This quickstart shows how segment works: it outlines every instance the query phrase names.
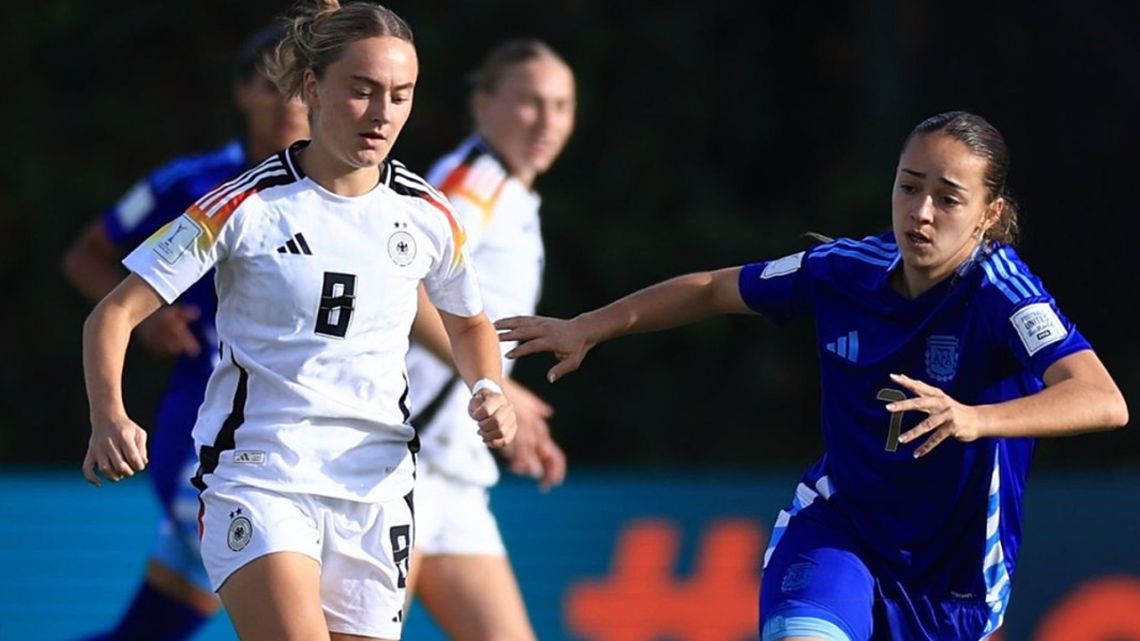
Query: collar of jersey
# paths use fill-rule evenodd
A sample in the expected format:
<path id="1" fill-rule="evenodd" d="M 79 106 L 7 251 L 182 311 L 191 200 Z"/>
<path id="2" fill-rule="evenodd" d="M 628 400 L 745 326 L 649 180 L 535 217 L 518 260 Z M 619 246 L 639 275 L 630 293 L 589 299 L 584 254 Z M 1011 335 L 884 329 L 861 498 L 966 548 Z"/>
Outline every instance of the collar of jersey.
<path id="1" fill-rule="evenodd" d="M 345 196 L 332 192 L 313 180 L 309 179 L 300 164 L 297 154 L 312 142 L 309 140 L 299 140 L 290 145 L 285 151 L 287 163 L 299 180 L 308 179 L 318 193 L 327 199 L 342 202 L 355 202 L 369 197 L 381 186 L 390 187 L 391 173 L 390 162 L 387 158 L 381 162 L 379 179 L 376 185 L 366 193 L 356 196 Z"/>

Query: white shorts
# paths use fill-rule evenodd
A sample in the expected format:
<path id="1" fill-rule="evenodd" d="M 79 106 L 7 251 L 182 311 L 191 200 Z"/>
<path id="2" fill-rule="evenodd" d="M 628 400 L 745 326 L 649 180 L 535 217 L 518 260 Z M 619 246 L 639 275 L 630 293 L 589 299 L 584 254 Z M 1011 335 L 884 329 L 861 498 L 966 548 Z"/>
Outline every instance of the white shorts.
<path id="1" fill-rule="evenodd" d="M 456 480 L 444 475 L 423 460 L 418 466 L 415 490 L 416 524 L 416 551 L 420 554 L 487 555 L 506 556 L 505 549 L 496 520 L 489 508 L 489 494 L 486 487 Z"/>
<path id="2" fill-rule="evenodd" d="M 306 494 L 286 494 L 238 483 L 218 480 L 201 494 L 201 553 L 213 590 L 217 591 L 230 575 L 258 557 L 277 552 L 295 552 L 309 556 L 320 564 L 320 589 L 322 606 L 330 632 L 398 640 L 402 627 L 408 565 L 413 532 L 411 495 L 373 504 Z"/>

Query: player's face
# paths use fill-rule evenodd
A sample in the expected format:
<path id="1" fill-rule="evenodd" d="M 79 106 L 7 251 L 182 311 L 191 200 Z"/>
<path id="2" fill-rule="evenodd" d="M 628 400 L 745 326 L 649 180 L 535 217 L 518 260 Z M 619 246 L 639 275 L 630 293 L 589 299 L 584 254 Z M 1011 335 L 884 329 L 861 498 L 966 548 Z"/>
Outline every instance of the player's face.
<path id="1" fill-rule="evenodd" d="M 309 137 L 308 111 L 300 99 L 285 99 L 270 80 L 262 73 L 255 73 L 247 80 L 239 81 L 235 89 L 236 102 L 246 118 L 248 143 L 252 153 L 257 155 L 250 160 L 260 161 L 261 157 L 282 149 L 294 142 Z"/>
<path id="2" fill-rule="evenodd" d="M 981 235 L 1000 210 L 1000 201 L 991 204 L 984 181 L 988 160 L 971 152 L 965 144 L 943 132 L 916 135 L 907 145 L 900 158 L 892 195 L 892 218 L 894 235 L 902 256 L 907 282 L 922 290 L 946 277 L 971 256 L 981 239 Z"/>
<path id="3" fill-rule="evenodd" d="M 562 150 L 573 130 L 576 104 L 575 84 L 572 72 L 564 63 L 551 57 L 543 56 L 512 66 L 504 75 L 493 93 L 477 93 L 475 97 L 475 113 L 480 133 L 503 158 L 517 177 L 529 186 L 536 176 L 548 170 Z"/>
<path id="4" fill-rule="evenodd" d="M 305 99 L 313 111 L 313 144 L 319 144 L 338 161 L 350 169 L 374 167 L 386 158 L 411 113 L 414 90 L 418 75 L 418 60 L 413 44 L 395 37 L 382 36 L 358 40 L 348 45 L 339 60 L 327 67 L 324 77 L 318 80 L 309 71 L 305 81 Z"/>

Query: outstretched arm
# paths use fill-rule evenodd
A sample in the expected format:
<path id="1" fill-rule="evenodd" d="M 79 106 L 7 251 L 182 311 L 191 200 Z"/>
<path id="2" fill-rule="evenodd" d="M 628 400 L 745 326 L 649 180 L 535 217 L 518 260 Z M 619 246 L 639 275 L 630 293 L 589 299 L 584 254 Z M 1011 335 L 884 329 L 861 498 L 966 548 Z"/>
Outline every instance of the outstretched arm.
<path id="1" fill-rule="evenodd" d="M 83 341 L 83 362 L 92 431 L 83 466 L 84 475 L 93 485 L 100 485 L 95 469 L 108 479 L 116 481 L 143 469 L 147 465 L 146 432 L 127 416 L 122 396 L 122 375 L 125 356 L 131 332 L 139 323 L 164 303 L 159 295 L 140 277 L 131 273 L 95 307 L 84 324 Z"/>
<path id="2" fill-rule="evenodd" d="M 689 324 L 715 315 L 751 312 L 741 297 L 738 282 L 741 267 L 732 267 L 714 271 L 694 273 L 673 278 L 638 291 L 596 310 L 584 313 L 570 320 L 528 316 L 506 318 L 494 323 L 501 332 L 498 337 L 504 341 L 519 341 L 519 345 L 506 354 L 510 359 L 546 351 L 554 353 L 559 362 L 547 374 L 550 383 L 578 368 L 587 352 L 600 342 L 628 334 L 652 332 Z"/>
<path id="3" fill-rule="evenodd" d="M 886 404 L 886 410 L 893 412 L 915 410 L 928 414 L 927 418 L 899 437 L 900 442 L 910 442 L 925 434 L 934 432 L 915 452 L 916 458 L 925 454 L 949 437 L 968 442 L 983 437 L 1048 437 L 1063 436 L 1122 427 L 1128 422 L 1128 410 L 1123 395 L 1097 355 L 1091 350 L 1082 350 L 1059 359 L 1046 370 L 1043 380 L 1046 387 L 1039 392 L 1025 397 L 990 405 L 967 406 L 957 402 L 938 388 L 902 375 L 892 375 L 893 379 L 914 394 L 913 398 Z"/>

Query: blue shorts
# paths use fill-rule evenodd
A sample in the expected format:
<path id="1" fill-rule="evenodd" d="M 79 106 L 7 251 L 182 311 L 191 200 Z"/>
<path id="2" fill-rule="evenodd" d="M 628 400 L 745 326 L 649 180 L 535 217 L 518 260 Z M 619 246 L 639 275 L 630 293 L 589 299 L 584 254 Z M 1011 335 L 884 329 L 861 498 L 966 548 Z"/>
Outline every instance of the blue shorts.
<path id="1" fill-rule="evenodd" d="M 161 505 L 169 513 L 169 509 L 181 487 L 188 484 L 188 479 L 183 472 L 187 461 L 196 456 L 192 433 L 199 409 L 204 397 L 207 380 L 200 376 L 181 375 L 172 377 L 168 388 L 160 400 L 155 419 L 148 441 L 148 455 L 149 459 L 148 474 Z"/>
<path id="2" fill-rule="evenodd" d="M 198 490 L 188 482 L 178 487 L 177 492 L 160 519 L 158 537 L 157 541 L 151 553 L 151 558 L 190 582 L 204 592 L 211 593 L 210 583 L 201 558 L 198 519 L 200 506 Z M 197 469 L 197 457 L 185 461 L 183 470 L 188 479 Z"/>
<path id="3" fill-rule="evenodd" d="M 186 376 L 171 380 L 171 386 L 161 399 L 148 449 L 149 460 L 148 473 L 160 504 L 162 513 L 159 525 L 158 538 L 150 557 L 186 579 L 205 592 L 211 591 L 200 553 L 198 533 L 198 490 L 191 485 L 190 480 L 197 468 L 197 459 L 191 434 L 205 390 L 206 380 L 195 381 Z"/>
<path id="4" fill-rule="evenodd" d="M 979 640 L 992 633 L 985 630 L 991 613 L 985 602 L 978 599 L 956 599 L 924 594 L 920 588 L 897 579 L 875 562 L 875 557 L 821 499 L 792 516 L 783 530 L 773 538 L 773 548 L 762 576 L 760 602 L 760 641 L 774 641 L 795 636 L 811 636 L 833 641 L 954 641 Z"/>

